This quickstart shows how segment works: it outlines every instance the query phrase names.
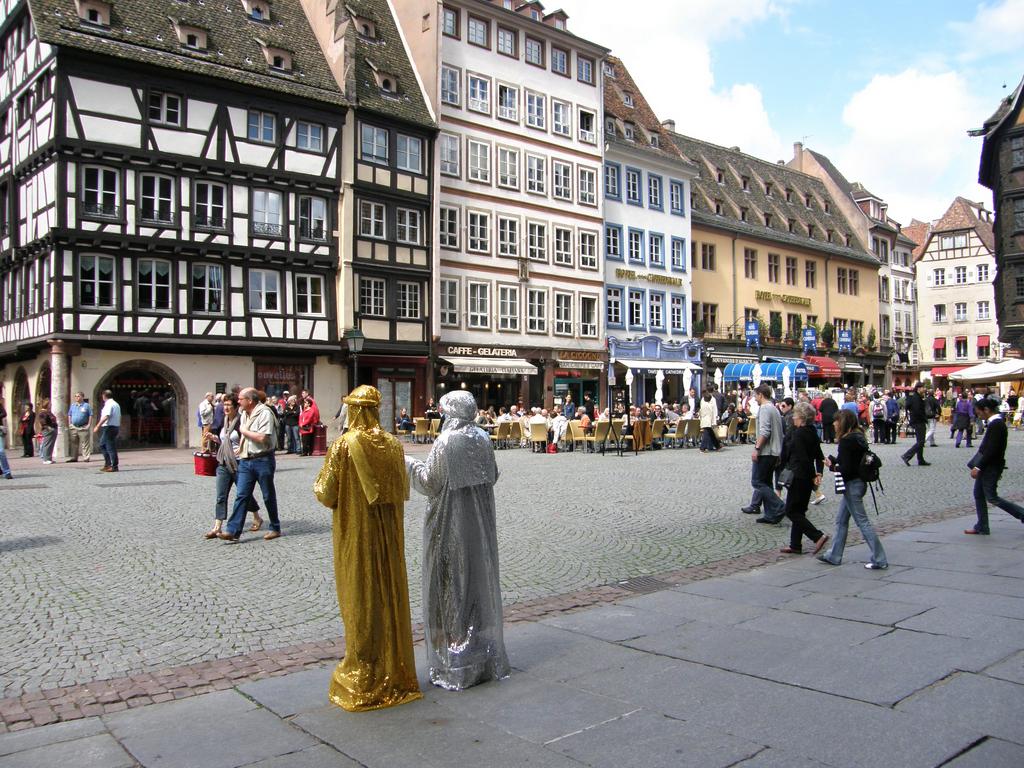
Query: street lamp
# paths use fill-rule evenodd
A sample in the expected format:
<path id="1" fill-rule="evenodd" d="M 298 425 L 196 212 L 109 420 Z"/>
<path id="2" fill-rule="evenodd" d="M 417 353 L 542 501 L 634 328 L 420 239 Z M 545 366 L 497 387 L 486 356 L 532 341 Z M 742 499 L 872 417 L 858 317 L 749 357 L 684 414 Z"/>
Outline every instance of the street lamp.
<path id="1" fill-rule="evenodd" d="M 358 354 L 362 352 L 365 340 L 364 334 L 357 328 L 351 328 L 344 331 L 343 338 L 347 345 L 348 350 L 353 360 L 353 377 L 352 387 L 353 391 L 358 385 Z"/>

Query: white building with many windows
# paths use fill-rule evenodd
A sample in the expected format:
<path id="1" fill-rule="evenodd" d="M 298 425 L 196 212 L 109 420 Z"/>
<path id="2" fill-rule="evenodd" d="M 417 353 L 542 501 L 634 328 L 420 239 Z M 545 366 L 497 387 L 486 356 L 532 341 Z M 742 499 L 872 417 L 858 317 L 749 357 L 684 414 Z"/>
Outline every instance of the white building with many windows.
<path id="1" fill-rule="evenodd" d="M 205 392 L 254 383 L 271 394 L 308 387 L 329 402 L 340 393 L 336 301 L 340 139 L 347 106 L 296 0 L 232 0 L 227 7 L 146 0 L 31 0 L 19 3 L 3 2 L 0 161 L 4 232 L 0 248 L 0 385 L 9 410 L 17 414 L 27 401 L 49 400 L 63 424 L 70 392 L 81 390 L 96 405 L 103 389 L 112 389 L 123 410 L 122 441 L 129 445 L 186 445 L 199 439 L 194 412 Z"/>
<path id="2" fill-rule="evenodd" d="M 950 373 L 995 358 L 998 333 L 995 313 L 993 280 L 995 273 L 994 240 L 991 213 L 981 205 L 958 197 L 938 222 L 932 224 L 915 267 L 918 297 L 918 322 L 922 379 L 930 378 L 942 385 Z"/>
<path id="3" fill-rule="evenodd" d="M 602 255 L 605 278 L 604 318 L 610 356 L 615 364 L 617 377 L 632 379 L 631 402 L 678 401 L 686 395 L 685 371 L 700 371 L 699 345 L 692 343 L 689 329 L 691 284 L 688 266 L 690 249 L 690 183 L 698 169 L 683 156 L 657 118 L 621 60 L 609 56 L 603 66 L 604 92 L 605 163 L 603 174 L 603 193 L 606 219 Z"/>
<path id="4" fill-rule="evenodd" d="M 438 298 L 435 316 L 437 395 L 456 386 L 473 391 L 481 405 L 554 404 L 571 391 L 577 402 L 587 393 L 599 400 L 605 356 L 600 318 L 603 277 L 598 251 L 604 219 L 598 187 L 603 155 L 601 64 L 607 50 L 569 33 L 564 12 L 545 13 L 539 2 L 522 3 L 452 0 L 442 7 L 438 98 L 441 130 L 438 140 L 439 208 Z"/>

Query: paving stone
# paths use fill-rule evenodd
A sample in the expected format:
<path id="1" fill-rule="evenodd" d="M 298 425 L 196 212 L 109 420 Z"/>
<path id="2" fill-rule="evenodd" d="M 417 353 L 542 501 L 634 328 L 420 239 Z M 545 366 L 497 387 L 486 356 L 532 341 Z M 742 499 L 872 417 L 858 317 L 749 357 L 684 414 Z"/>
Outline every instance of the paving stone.
<path id="1" fill-rule="evenodd" d="M 681 592 L 717 598 L 731 602 L 747 605 L 773 607 L 802 596 L 803 592 L 783 587 L 745 582 L 737 577 L 712 579 L 683 586 L 676 588 Z"/>
<path id="2" fill-rule="evenodd" d="M 506 649 L 513 669 L 522 672 L 528 672 L 533 678 L 557 682 L 569 680 L 579 675 L 605 669 L 619 668 L 642 657 L 642 653 L 622 646 L 567 631 L 541 623 L 530 623 L 506 627 L 505 634 Z"/>
<path id="3" fill-rule="evenodd" d="M 1024 746 L 996 739 L 989 738 L 947 764 L 942 768 L 1020 768 L 1024 763 Z"/>
<path id="4" fill-rule="evenodd" d="M 335 665 L 331 665 L 264 679 L 240 685 L 238 690 L 281 717 L 288 717 L 300 712 L 321 707 L 327 702 L 328 690 L 332 672 Z"/>
<path id="5" fill-rule="evenodd" d="M 4 734 L 0 735 L 0 756 L 38 747 L 65 741 L 72 741 L 106 732 L 106 727 L 100 718 L 93 717 L 66 723 L 59 723 L 26 731 Z"/>
<path id="6" fill-rule="evenodd" d="M 62 741 L 17 752 L 0 757 L 0 768 L 54 768 L 58 766 L 88 766 L 88 768 L 133 768 L 137 763 L 118 743 L 111 735 L 104 733 L 68 741 Z"/>
<path id="7" fill-rule="evenodd" d="M 889 582 L 870 592 L 870 597 L 880 600 L 914 603 L 931 607 L 941 607 L 957 610 L 964 610 L 989 615 L 1020 619 L 1024 619 L 1024 599 L 999 595 L 970 593 L 938 587 Z"/>
<path id="8" fill-rule="evenodd" d="M 968 638 L 983 638 L 987 636 L 1024 637 L 1024 621 L 972 612 L 945 608 L 934 608 L 900 622 L 896 626 L 902 629 Z"/>
<path id="9" fill-rule="evenodd" d="M 315 744 L 309 736 L 285 723 L 234 691 L 223 691 L 181 701 L 169 702 L 104 716 L 110 731 L 138 760 L 149 768 L 174 768 L 201 765 L 205 768 L 232 768 L 266 758 L 286 754 Z"/>
<path id="10" fill-rule="evenodd" d="M 651 610 L 684 620 L 698 620 L 708 623 L 727 625 L 735 624 L 763 614 L 768 608 L 734 603 L 721 599 L 692 594 L 671 589 L 621 600 L 618 604 Z"/>
<path id="11" fill-rule="evenodd" d="M 615 642 L 679 626 L 689 620 L 674 617 L 655 611 L 639 609 L 619 603 L 563 614 L 544 619 L 540 623 L 604 640 Z"/>
<path id="12" fill-rule="evenodd" d="M 955 727 L 957 723 L 963 723 L 967 712 L 973 726 L 986 734 L 1024 746 L 1024 685 L 975 674 L 959 673 L 897 705 L 898 710 L 919 715 L 930 720 L 935 731 L 947 726 Z"/>
<path id="13" fill-rule="evenodd" d="M 1024 650 L 1012 655 L 1003 661 L 993 665 L 985 669 L 984 673 L 989 676 L 994 677 L 1021 684 L 1024 684 Z"/>
<path id="14" fill-rule="evenodd" d="M 735 764 L 734 768 L 825 768 L 826 764 L 800 755 L 795 754 L 787 750 L 773 747 L 763 749 L 754 756 Z"/>
<path id="15" fill-rule="evenodd" d="M 960 573 L 952 571 L 917 567 L 902 570 L 898 573 L 889 574 L 887 580 L 893 582 L 942 587 L 954 590 L 1019 597 L 1024 597 L 1024 578 L 1014 578 L 1002 576 Z"/>
<path id="16" fill-rule="evenodd" d="M 762 750 L 763 746 L 652 712 L 640 710 L 564 737 L 548 744 L 549 748 L 595 768 L 617 768 L 642 762 L 645 768 L 712 768 L 730 766 Z M 637 752 L 642 744 L 642 757 Z"/>
<path id="17" fill-rule="evenodd" d="M 785 609 L 789 611 L 814 614 L 855 621 L 891 626 L 910 617 L 926 611 L 931 606 L 887 600 L 876 599 L 873 592 L 871 598 L 852 596 L 836 596 L 817 594 L 797 598 L 785 604 Z"/>
<path id="18" fill-rule="evenodd" d="M 243 768 L 359 768 L 360 764 L 343 755 L 328 745 L 320 744 L 298 751 L 249 764 Z"/>
<path id="19" fill-rule="evenodd" d="M 800 613 L 781 609 L 776 609 L 762 615 L 736 625 L 737 628 L 804 641 L 809 638 L 839 647 L 856 645 L 887 632 L 887 628 L 874 624 L 851 621 L 813 614 Z"/>

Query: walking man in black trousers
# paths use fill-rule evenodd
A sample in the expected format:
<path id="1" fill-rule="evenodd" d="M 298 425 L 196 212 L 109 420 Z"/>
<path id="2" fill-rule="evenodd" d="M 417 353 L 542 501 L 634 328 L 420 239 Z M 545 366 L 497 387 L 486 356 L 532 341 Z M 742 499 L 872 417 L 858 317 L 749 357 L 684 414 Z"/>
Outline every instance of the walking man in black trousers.
<path id="1" fill-rule="evenodd" d="M 978 417 L 987 424 L 982 441 L 975 455 L 968 464 L 971 470 L 971 477 L 975 479 L 974 494 L 977 516 L 977 521 L 974 527 L 963 532 L 969 535 L 990 535 L 987 504 L 991 503 L 1024 523 L 1024 508 L 1014 502 L 1001 498 L 998 494 L 997 484 L 1005 467 L 1005 453 L 1007 445 L 1007 428 L 999 411 L 999 405 L 995 400 L 986 397 L 976 403 L 975 410 Z"/>
<path id="2" fill-rule="evenodd" d="M 919 381 L 915 386 L 913 391 L 906 399 L 906 409 L 909 423 L 915 433 L 915 444 L 900 457 L 908 467 L 911 459 L 916 453 L 919 466 L 929 466 L 929 462 L 925 461 L 923 452 L 925 441 L 927 419 L 923 394 L 925 386 Z"/>

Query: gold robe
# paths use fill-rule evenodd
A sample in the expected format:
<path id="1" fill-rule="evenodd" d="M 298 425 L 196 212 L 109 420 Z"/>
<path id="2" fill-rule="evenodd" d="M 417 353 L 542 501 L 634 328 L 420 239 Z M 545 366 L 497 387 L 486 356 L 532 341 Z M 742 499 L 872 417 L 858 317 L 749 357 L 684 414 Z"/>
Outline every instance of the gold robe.
<path id="1" fill-rule="evenodd" d="M 422 697 L 416 676 L 404 548 L 403 513 L 409 487 L 401 443 L 381 429 L 375 420 L 354 418 L 350 409 L 350 430 L 333 443 L 313 488 L 319 502 L 333 509 L 334 570 L 340 611 L 345 629 L 345 655 L 333 672 L 329 695 L 331 702 L 351 712 L 399 705 Z"/>

